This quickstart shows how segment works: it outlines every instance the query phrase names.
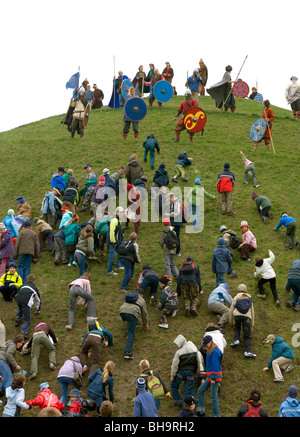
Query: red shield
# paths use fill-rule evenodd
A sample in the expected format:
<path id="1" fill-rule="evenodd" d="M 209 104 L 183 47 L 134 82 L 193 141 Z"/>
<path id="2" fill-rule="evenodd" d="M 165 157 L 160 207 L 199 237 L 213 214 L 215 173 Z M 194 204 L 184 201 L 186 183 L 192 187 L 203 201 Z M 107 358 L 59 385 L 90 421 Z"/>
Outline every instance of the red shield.
<path id="1" fill-rule="evenodd" d="M 186 112 L 184 119 L 184 124 L 187 130 L 191 132 L 199 132 L 203 130 L 206 123 L 207 119 L 205 112 L 200 108 L 196 107 L 193 107 Z"/>

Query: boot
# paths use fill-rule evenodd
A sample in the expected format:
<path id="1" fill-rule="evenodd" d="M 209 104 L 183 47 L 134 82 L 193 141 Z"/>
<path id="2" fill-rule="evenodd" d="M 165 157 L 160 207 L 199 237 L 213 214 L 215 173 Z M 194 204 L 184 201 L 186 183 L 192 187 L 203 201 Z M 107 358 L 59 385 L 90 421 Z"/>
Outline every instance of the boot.
<path id="1" fill-rule="evenodd" d="M 123 133 L 123 139 L 126 139 L 128 134 L 127 133 Z"/>
<path id="2" fill-rule="evenodd" d="M 233 113 L 235 113 L 235 109 L 237 108 L 233 107 L 231 109 L 232 114 Z"/>
<path id="3" fill-rule="evenodd" d="M 255 141 L 253 151 L 256 151 L 258 148 L 258 143 L 256 142 Z"/>
<path id="4" fill-rule="evenodd" d="M 297 111 L 296 116 L 297 114 L 297 119 L 300 119 L 300 111 Z"/>
<path id="5" fill-rule="evenodd" d="M 180 136 L 180 131 L 176 131 L 176 137 L 175 142 L 179 142 Z"/>
<path id="6" fill-rule="evenodd" d="M 193 139 L 194 135 L 192 134 L 190 134 L 190 139 L 189 140 L 191 144 L 193 141 Z"/>
<path id="7" fill-rule="evenodd" d="M 297 118 L 298 116 L 298 112 L 295 110 L 293 110 L 293 118 Z"/>
<path id="8" fill-rule="evenodd" d="M 136 142 L 138 138 L 138 133 L 134 133 L 134 138 Z"/>

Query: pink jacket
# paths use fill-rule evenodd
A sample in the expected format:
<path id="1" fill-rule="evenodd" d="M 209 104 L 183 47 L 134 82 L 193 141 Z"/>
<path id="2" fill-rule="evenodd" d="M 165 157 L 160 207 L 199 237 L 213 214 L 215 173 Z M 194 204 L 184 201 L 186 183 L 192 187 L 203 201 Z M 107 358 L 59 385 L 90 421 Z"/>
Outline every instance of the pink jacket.
<path id="1" fill-rule="evenodd" d="M 248 244 L 249 244 L 256 249 L 257 247 L 256 239 L 252 232 L 249 230 L 242 235 L 242 241 L 241 245 Z"/>

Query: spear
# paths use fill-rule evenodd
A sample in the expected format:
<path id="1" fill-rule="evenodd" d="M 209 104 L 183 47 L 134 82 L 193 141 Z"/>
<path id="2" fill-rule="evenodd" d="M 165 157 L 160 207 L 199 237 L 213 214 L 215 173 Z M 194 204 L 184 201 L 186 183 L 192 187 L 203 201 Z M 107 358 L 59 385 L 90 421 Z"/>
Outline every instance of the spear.
<path id="1" fill-rule="evenodd" d="M 238 79 L 240 75 L 242 69 L 245 63 L 248 56 L 247 54 L 240 69 L 236 78 L 235 82 L 237 82 Z M 226 103 L 228 99 L 230 94 L 231 94 L 231 88 L 227 96 L 225 101 L 224 102 L 222 107 L 221 110 L 223 110 Z"/>

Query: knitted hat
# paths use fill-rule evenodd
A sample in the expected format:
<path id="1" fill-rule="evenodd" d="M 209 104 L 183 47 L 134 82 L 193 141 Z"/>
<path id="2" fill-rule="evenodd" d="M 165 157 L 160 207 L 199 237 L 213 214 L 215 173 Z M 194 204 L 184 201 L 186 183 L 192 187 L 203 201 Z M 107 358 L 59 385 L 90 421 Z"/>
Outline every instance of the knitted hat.
<path id="1" fill-rule="evenodd" d="M 168 218 L 164 218 L 162 223 L 163 223 L 164 226 L 167 226 L 171 224 L 170 219 Z"/>
<path id="2" fill-rule="evenodd" d="M 45 383 L 41 383 L 40 386 L 40 391 L 44 390 L 45 389 L 50 387 L 48 383 L 49 382 L 43 382 Z"/>
<path id="3" fill-rule="evenodd" d="M 201 185 L 202 181 L 202 178 L 197 177 L 195 180 L 195 184 L 197 185 Z"/>
<path id="4" fill-rule="evenodd" d="M 104 181 L 105 183 L 105 177 L 101 176 L 102 177 L 99 177 L 98 181 L 101 182 L 99 181 Z"/>
<path id="5" fill-rule="evenodd" d="M 225 163 L 224 165 L 224 169 L 229 169 L 230 168 L 230 164 L 229 163 Z"/>
<path id="6" fill-rule="evenodd" d="M 13 267 L 16 268 L 17 268 L 17 266 L 16 262 L 12 261 L 11 263 L 10 261 L 9 268 Z"/>
<path id="7" fill-rule="evenodd" d="M 69 394 L 69 397 L 73 396 L 80 397 L 80 390 L 79 390 L 75 388 L 71 390 Z"/>
<path id="8" fill-rule="evenodd" d="M 221 233 L 225 231 L 226 229 L 227 231 L 227 227 L 223 225 L 220 227 L 220 231 Z"/>
<path id="9" fill-rule="evenodd" d="M 290 397 L 297 397 L 298 391 L 297 387 L 295 385 L 291 385 L 289 388 L 288 393 Z"/>
<path id="10" fill-rule="evenodd" d="M 88 163 L 84 166 L 84 170 L 85 169 L 89 167 L 90 167 L 92 166 Z"/>
<path id="11" fill-rule="evenodd" d="M 257 196 L 258 198 L 258 194 L 254 192 L 252 194 L 252 200 L 254 200 Z"/>
<path id="12" fill-rule="evenodd" d="M 52 187 L 54 188 L 52 189 L 56 191 L 58 196 L 62 195 L 61 194 L 60 190 L 56 187 Z"/>
<path id="13" fill-rule="evenodd" d="M 109 174 L 110 172 L 111 171 L 107 168 L 105 168 L 104 170 L 103 168 L 103 172 L 104 176 L 105 174 Z"/>
<path id="14" fill-rule="evenodd" d="M 145 388 L 146 386 L 146 382 L 144 378 L 141 377 L 137 379 L 136 384 L 137 389 L 140 389 L 138 390 Z"/>
<path id="15" fill-rule="evenodd" d="M 237 288 L 238 292 L 247 292 L 247 286 L 244 284 L 239 284 L 238 289 Z"/>
<path id="16" fill-rule="evenodd" d="M 9 209 L 7 212 L 7 215 L 10 216 L 14 215 L 14 210 L 13 209 Z"/>
<path id="17" fill-rule="evenodd" d="M 225 246 L 226 242 L 225 244 L 225 239 L 221 237 L 221 238 L 218 239 L 218 245 L 221 245 Z"/>
<path id="18" fill-rule="evenodd" d="M 165 165 L 166 164 L 162 163 L 159 165 L 159 169 L 165 169 Z"/>
<path id="19" fill-rule="evenodd" d="M 194 396 L 190 395 L 186 396 L 183 400 L 183 403 L 188 406 L 190 406 L 194 404 L 196 405 L 198 402 L 198 401 Z"/>
<path id="20" fill-rule="evenodd" d="M 240 228 L 244 227 L 242 226 L 247 226 L 248 228 L 248 224 L 247 221 L 242 221 L 240 225 Z"/>
<path id="21" fill-rule="evenodd" d="M 265 341 L 266 344 L 267 342 L 267 344 L 271 342 L 271 341 L 275 339 L 275 336 L 273 334 L 269 334 L 271 335 L 268 335 Z"/>
<path id="22" fill-rule="evenodd" d="M 22 227 L 31 227 L 31 220 L 28 218 L 24 220 L 22 224 Z"/>
<path id="23" fill-rule="evenodd" d="M 5 230 L 6 228 L 4 224 L 5 223 L 0 223 L 0 230 Z"/>
<path id="24" fill-rule="evenodd" d="M 159 280 L 159 282 L 165 285 L 167 285 L 170 280 L 167 275 L 162 276 Z"/>

